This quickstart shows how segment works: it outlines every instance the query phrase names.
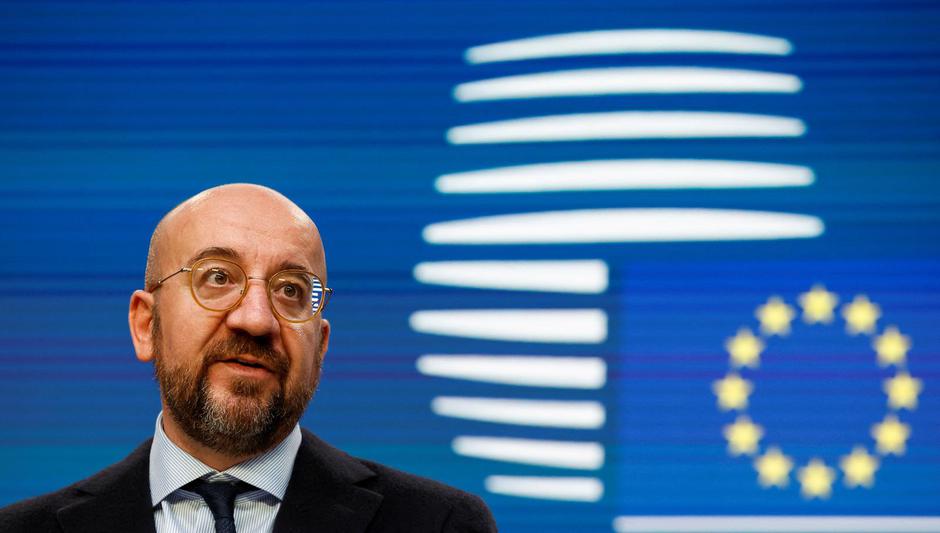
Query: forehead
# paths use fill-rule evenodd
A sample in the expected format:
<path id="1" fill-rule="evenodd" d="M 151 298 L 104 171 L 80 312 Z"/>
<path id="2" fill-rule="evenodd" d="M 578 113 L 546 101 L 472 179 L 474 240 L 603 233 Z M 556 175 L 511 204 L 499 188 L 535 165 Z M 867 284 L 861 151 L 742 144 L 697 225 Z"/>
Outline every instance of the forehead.
<path id="1" fill-rule="evenodd" d="M 166 228 L 166 255 L 179 264 L 219 252 L 215 256 L 228 256 L 241 262 L 246 269 L 303 268 L 320 274 L 323 268 L 323 250 L 317 230 L 308 216 L 295 205 L 285 199 L 253 191 L 236 191 L 195 198 L 176 213 Z"/>

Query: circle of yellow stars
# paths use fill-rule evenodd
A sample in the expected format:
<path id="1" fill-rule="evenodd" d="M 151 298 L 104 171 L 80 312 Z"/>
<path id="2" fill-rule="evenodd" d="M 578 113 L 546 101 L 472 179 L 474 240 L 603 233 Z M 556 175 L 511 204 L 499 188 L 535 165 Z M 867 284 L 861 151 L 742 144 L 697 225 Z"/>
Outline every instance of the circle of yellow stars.
<path id="1" fill-rule="evenodd" d="M 871 426 L 871 435 L 875 443 L 873 454 L 865 445 L 857 444 L 837 462 L 844 485 L 849 488 L 873 488 L 876 473 L 880 466 L 880 457 L 904 455 L 911 428 L 898 417 L 901 410 L 915 410 L 924 383 L 910 374 L 905 367 L 912 340 L 895 326 L 887 326 L 878 334 L 878 322 L 881 318 L 881 309 L 865 295 L 857 295 L 839 308 L 839 297 L 818 283 L 798 297 L 802 320 L 807 324 L 832 325 L 838 312 L 844 321 L 846 333 L 851 336 L 866 335 L 872 338 L 872 345 L 879 367 L 894 367 L 895 375 L 883 381 L 883 390 L 887 399 L 887 412 L 881 421 Z M 758 483 L 763 488 L 788 488 L 795 465 L 793 458 L 785 454 L 779 446 L 769 445 L 761 452 L 761 440 L 764 436 L 764 428 L 753 422 L 746 412 L 755 384 L 741 375 L 741 368 L 758 369 L 767 338 L 787 336 L 799 311 L 778 296 L 771 296 L 765 303 L 757 307 L 755 315 L 759 322 L 759 335 L 747 327 L 740 328 L 734 336 L 727 339 L 724 346 L 729 355 L 729 369 L 724 377 L 711 383 L 719 410 L 737 412 L 735 422 L 724 426 L 723 433 L 730 456 L 752 456 Z M 795 470 L 802 496 L 807 499 L 828 499 L 839 473 L 821 458 L 815 457 Z"/>

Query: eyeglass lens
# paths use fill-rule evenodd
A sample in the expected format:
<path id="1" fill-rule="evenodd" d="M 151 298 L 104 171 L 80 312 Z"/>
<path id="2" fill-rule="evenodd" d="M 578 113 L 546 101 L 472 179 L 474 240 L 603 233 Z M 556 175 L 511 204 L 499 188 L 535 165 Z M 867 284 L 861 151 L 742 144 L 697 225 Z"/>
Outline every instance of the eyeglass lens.
<path id="1" fill-rule="evenodd" d="M 194 295 L 201 305 L 212 310 L 222 311 L 231 308 L 238 302 L 247 286 L 247 276 L 237 264 L 225 260 L 209 259 L 196 263 L 192 270 L 192 287 Z M 324 289 L 320 280 L 316 277 L 301 271 L 283 271 L 276 274 L 269 281 L 267 288 L 270 300 L 277 313 L 289 320 L 305 320 L 317 313 L 323 302 Z"/>

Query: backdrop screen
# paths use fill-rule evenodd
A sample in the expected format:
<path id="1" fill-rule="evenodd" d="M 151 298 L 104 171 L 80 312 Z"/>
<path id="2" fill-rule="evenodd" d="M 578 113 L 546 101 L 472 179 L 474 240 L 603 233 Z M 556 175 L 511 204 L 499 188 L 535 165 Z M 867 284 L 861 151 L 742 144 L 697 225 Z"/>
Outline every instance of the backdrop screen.
<path id="1" fill-rule="evenodd" d="M 467 489 L 486 499 L 503 531 L 940 531 L 940 31 L 940 6 L 937 2 L 678 0 L 667 2 L 4 2 L 0 19 L 0 505 L 54 490 L 120 459 L 152 433 L 160 402 L 151 367 L 136 361 L 127 329 L 128 296 L 141 286 L 149 236 L 162 214 L 205 187 L 230 182 L 264 183 L 293 199 L 317 221 L 325 242 L 334 297 L 325 313 L 334 328 L 320 389 L 301 423 L 351 453 Z"/>

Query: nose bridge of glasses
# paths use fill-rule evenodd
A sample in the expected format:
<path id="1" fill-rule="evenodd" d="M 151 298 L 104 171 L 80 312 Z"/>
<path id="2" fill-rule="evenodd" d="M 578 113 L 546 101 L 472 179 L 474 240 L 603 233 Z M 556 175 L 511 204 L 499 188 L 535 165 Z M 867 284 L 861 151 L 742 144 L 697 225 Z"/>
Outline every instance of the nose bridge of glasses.
<path id="1" fill-rule="evenodd" d="M 259 281 L 261 284 L 261 289 L 266 296 L 268 292 L 268 280 L 265 278 L 250 276 L 246 276 L 244 286 L 241 291 L 244 299 L 247 295 L 247 294 L 250 289 L 252 281 Z"/>
<path id="2" fill-rule="evenodd" d="M 251 281 L 259 279 L 254 277 L 248 277 L 246 276 L 242 285 L 238 292 L 238 300 L 229 308 L 241 307 L 245 302 L 249 295 L 251 286 Z M 263 286 L 262 290 L 267 294 L 266 286 Z"/>

